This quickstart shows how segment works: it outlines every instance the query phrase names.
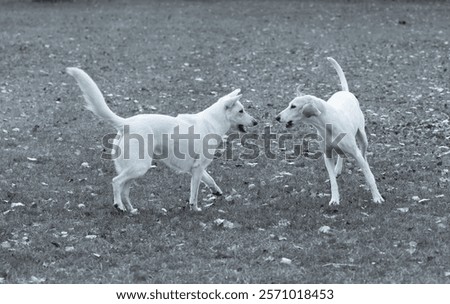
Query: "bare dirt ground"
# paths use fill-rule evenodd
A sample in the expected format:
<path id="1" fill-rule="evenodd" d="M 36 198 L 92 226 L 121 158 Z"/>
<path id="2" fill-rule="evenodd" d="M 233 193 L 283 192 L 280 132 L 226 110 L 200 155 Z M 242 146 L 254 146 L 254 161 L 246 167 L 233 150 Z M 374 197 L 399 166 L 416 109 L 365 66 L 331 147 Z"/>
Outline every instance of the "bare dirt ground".
<path id="1" fill-rule="evenodd" d="M 449 127 L 449 78 L 450 2 L 376 1 L 370 3 L 351 1 L 142 1 L 15 2 L 0 1 L 0 189 L 0 283 L 388 283 L 450 283 Z M 362 174 L 351 159 L 346 162 L 340 182 L 341 206 L 329 207 L 329 184 L 324 162 L 301 157 L 294 162 L 263 157 L 252 160 L 216 160 L 208 169 L 226 194 L 215 200 L 203 186 L 200 198 L 207 206 L 202 213 L 193 213 L 185 206 L 189 195 L 189 176 L 175 174 L 161 164 L 137 182 L 132 191 L 132 200 L 141 213 L 136 216 L 118 213 L 112 206 L 111 180 L 114 175 L 113 162 L 101 159 L 101 138 L 114 130 L 84 109 L 79 89 L 63 69 L 68 66 L 81 66 L 97 81 L 113 111 L 123 116 L 154 112 L 173 115 L 200 111 L 234 88 L 242 88 L 247 109 L 261 123 L 250 131 L 259 134 L 269 124 L 278 135 L 287 131 L 273 119 L 295 95 L 295 89 L 300 83 L 304 91 L 326 99 L 339 88 L 337 75 L 324 58 L 332 55 L 343 67 L 351 89 L 358 97 L 365 116 L 370 145 L 368 158 L 386 204 L 372 205 Z M 312 131 L 305 125 L 289 130 L 300 136 Z M 274 144 L 272 149 L 280 156 L 283 152 Z M 234 144 L 236 154 L 244 148 Z"/>

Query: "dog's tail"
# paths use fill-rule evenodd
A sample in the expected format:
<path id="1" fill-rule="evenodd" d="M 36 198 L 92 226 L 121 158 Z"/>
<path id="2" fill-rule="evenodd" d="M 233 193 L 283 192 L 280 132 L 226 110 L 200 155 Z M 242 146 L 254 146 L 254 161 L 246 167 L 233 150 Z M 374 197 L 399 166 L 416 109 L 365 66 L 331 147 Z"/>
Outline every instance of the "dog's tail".
<path id="1" fill-rule="evenodd" d="M 95 82 L 91 78 L 91 77 L 82 70 L 74 67 L 69 67 L 65 69 L 67 73 L 75 78 L 80 88 L 83 93 L 84 98 L 86 102 L 86 108 L 102 119 L 108 122 L 117 129 L 123 127 L 125 119 L 113 113 L 107 105 L 101 92 Z"/>
<path id="2" fill-rule="evenodd" d="M 331 58 L 332 57 L 327 57 L 327 60 L 332 64 L 334 68 L 337 72 L 341 83 L 342 89 L 342 91 L 349 91 L 348 85 L 344 74 L 342 69 L 335 59 Z"/>

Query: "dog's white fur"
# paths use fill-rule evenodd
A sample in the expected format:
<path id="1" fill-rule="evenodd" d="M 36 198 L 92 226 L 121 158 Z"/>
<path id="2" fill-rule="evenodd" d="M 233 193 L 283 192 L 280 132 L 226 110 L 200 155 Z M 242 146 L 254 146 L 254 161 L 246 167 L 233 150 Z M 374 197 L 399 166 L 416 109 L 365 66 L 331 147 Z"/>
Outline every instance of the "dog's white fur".
<path id="1" fill-rule="evenodd" d="M 118 174 L 113 180 L 114 206 L 122 211 L 127 211 L 121 199 L 124 199 L 128 210 L 136 214 L 137 210 L 131 205 L 129 195 L 130 187 L 133 180 L 145 174 L 151 166 L 154 153 L 161 154 L 163 150 L 168 151 L 168 157 L 161 159 L 164 163 L 176 171 L 192 174 L 189 204 L 194 211 L 201 211 L 197 203 L 198 190 L 201 182 L 205 183 L 218 194 L 222 194 L 222 190 L 217 185 L 211 176 L 207 173 L 206 168 L 213 161 L 211 156 L 220 143 L 220 140 L 209 142 L 208 148 L 203 145 L 203 139 L 210 134 L 218 135 L 214 138 L 221 138 L 230 128 L 237 127 L 242 131 L 244 126 L 251 126 L 257 124 L 255 119 L 245 112 L 243 106 L 239 101 L 241 97 L 239 89 L 221 98 L 215 103 L 203 111 L 196 114 L 183 114 L 176 117 L 154 114 L 143 114 L 125 118 L 120 117 L 111 111 L 107 105 L 101 92 L 93 80 L 81 69 L 71 67 L 66 69 L 67 73 L 75 78 L 82 91 L 88 109 L 96 115 L 111 124 L 118 132 L 115 143 L 122 152 L 119 157 L 114 160 L 116 170 Z M 178 127 L 178 134 L 188 134 L 189 127 L 200 140 L 193 141 L 193 149 L 198 156 L 188 154 L 189 148 L 187 140 L 171 140 L 171 136 Z M 144 140 L 144 145 L 136 140 L 128 140 L 129 148 L 129 157 L 124 158 L 124 126 L 129 126 L 129 134 L 139 134 Z M 176 156 L 174 152 L 174 145 L 178 145 L 176 150 L 184 155 L 184 159 Z M 153 140 L 149 142 L 149 134 Z M 164 140 L 164 136 L 168 136 L 168 140 Z"/>
<path id="2" fill-rule="evenodd" d="M 384 200 L 379 192 L 373 175 L 366 158 L 366 153 L 368 142 L 365 130 L 365 121 L 357 99 L 353 94 L 349 92 L 348 85 L 344 74 L 338 63 L 333 58 L 327 57 L 338 74 L 342 87 L 342 91 L 335 93 L 328 101 L 309 95 L 298 96 L 290 102 L 288 107 L 275 118 L 279 121 L 286 123 L 286 127 L 291 127 L 294 123 L 304 122 L 315 127 L 322 138 L 331 137 L 332 142 L 340 134 L 346 134 L 337 145 L 344 153 L 350 155 L 355 158 L 364 175 L 372 194 L 373 202 L 381 204 Z M 340 199 L 336 177 L 342 172 L 343 160 L 339 155 L 335 167 L 333 160 L 333 155 L 324 149 L 334 148 L 323 145 L 324 152 L 324 158 L 326 167 L 329 174 L 332 194 L 331 195 L 330 205 L 338 205 Z M 326 126 L 331 124 L 332 128 Z"/>

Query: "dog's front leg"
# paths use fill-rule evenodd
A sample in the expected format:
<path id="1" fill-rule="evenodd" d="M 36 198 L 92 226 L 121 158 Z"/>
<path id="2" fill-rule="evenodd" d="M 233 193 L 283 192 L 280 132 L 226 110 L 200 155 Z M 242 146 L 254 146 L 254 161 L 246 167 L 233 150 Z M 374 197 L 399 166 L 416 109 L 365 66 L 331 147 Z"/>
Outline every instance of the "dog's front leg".
<path id="1" fill-rule="evenodd" d="M 338 205 L 340 200 L 337 182 L 336 179 L 336 174 L 334 166 L 333 158 L 327 158 L 325 154 L 324 155 L 324 159 L 325 163 L 329 176 L 331 187 L 331 199 L 329 203 L 329 205 Z"/>
<path id="2" fill-rule="evenodd" d="M 195 211 L 201 211 L 201 207 L 200 209 L 197 204 L 199 186 L 202 178 L 204 169 L 201 167 L 196 167 L 192 169 L 191 185 L 190 192 L 190 201 L 189 199 L 190 208 Z"/>
<path id="3" fill-rule="evenodd" d="M 335 175 L 337 178 L 340 174 L 341 176 L 343 165 L 343 159 L 340 155 L 339 157 L 338 155 L 336 164 L 335 169 Z"/>
<path id="4" fill-rule="evenodd" d="M 370 169 L 369 165 L 367 161 L 359 150 L 357 150 L 354 156 L 358 164 L 362 170 L 366 180 L 367 184 L 368 184 L 372 194 L 374 204 L 375 203 L 380 203 L 384 202 L 384 200 L 378 190 L 375 179 Z"/>
<path id="5" fill-rule="evenodd" d="M 215 183 L 214 179 L 204 170 L 203 173 L 202 177 L 202 181 L 209 187 L 213 189 L 213 194 L 217 196 L 221 196 L 223 193 L 219 186 Z"/>

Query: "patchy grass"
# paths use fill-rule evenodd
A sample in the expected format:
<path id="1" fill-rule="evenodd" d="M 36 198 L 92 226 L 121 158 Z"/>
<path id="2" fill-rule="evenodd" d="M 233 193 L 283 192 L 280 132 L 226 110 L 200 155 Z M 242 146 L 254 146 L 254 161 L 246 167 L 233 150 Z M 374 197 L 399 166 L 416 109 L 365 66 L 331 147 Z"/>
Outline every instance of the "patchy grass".
<path id="1" fill-rule="evenodd" d="M 42 282 L 53 283 L 399 283 L 450 283 L 449 153 L 449 70 L 450 4 L 445 2 L 395 2 L 379 1 L 374 3 L 297 1 L 163 1 L 123 3 L 119 1 L 35 3 L 1 1 L 0 6 L 0 104 L 2 164 L 0 174 L 0 283 Z M 217 159 L 209 170 L 227 196 L 236 191 L 231 200 L 220 199 L 200 214 L 187 211 L 185 202 L 189 194 L 189 178 L 159 166 L 137 182 L 132 192 L 132 199 L 141 212 L 138 216 L 118 214 L 112 206 L 111 179 L 114 175 L 113 163 L 101 159 L 101 137 L 113 130 L 84 109 L 79 90 L 72 79 L 62 72 L 66 66 L 81 66 L 97 81 L 114 112 L 124 116 L 153 111 L 168 114 L 199 111 L 233 88 L 242 87 L 249 112 L 260 120 L 259 133 L 294 95 L 297 84 L 304 84 L 304 91 L 326 98 L 338 89 L 338 78 L 325 59 L 331 55 L 340 62 L 366 116 L 370 145 L 369 161 L 387 203 L 373 206 L 361 173 L 350 160 L 345 165 L 345 172 L 339 181 L 342 203 L 337 207 L 328 207 L 329 186 L 323 162 L 301 158 L 293 163 L 261 157 L 253 161 Z M 232 222 L 232 229 L 214 223 L 218 218 Z M 293 131 L 300 135 L 310 131 L 305 125 Z M 200 199 L 209 199 L 208 190 L 203 188 Z M 277 133 L 285 132 L 283 126 L 273 125 Z M 327 233 L 318 232 L 323 225 L 331 228 Z M 290 265 L 280 263 L 282 258 L 291 259 Z"/>

